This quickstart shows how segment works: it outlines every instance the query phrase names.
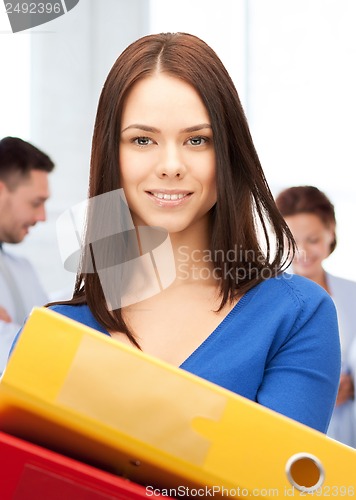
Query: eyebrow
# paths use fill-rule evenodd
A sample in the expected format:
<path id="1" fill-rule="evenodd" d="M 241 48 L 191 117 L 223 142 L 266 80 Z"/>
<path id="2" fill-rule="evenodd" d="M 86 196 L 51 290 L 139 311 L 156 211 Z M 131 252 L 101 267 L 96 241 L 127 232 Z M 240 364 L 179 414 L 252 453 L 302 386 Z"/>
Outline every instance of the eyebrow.
<path id="1" fill-rule="evenodd" d="M 149 126 L 142 124 L 132 124 L 127 127 L 120 132 L 123 133 L 128 130 L 131 129 L 137 129 L 153 133 L 160 133 L 160 130 L 154 127 Z M 186 133 L 195 132 L 207 128 L 212 129 L 211 125 L 207 123 L 201 123 L 203 124 L 199 124 L 189 127 L 180 130 L 179 133 Z"/>

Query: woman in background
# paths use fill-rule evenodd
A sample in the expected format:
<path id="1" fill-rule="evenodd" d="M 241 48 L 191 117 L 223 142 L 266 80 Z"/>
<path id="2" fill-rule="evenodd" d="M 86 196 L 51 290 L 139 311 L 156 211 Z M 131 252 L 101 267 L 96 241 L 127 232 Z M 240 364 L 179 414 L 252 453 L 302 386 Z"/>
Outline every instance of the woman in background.
<path id="1" fill-rule="evenodd" d="M 323 268 L 323 262 L 334 250 L 336 246 L 336 222 L 334 206 L 325 194 L 315 187 L 311 186 L 300 186 L 286 189 L 279 194 L 276 200 L 277 205 L 294 236 L 298 249 L 292 264 L 294 273 L 310 279 L 322 286 L 332 297 L 337 307 L 342 354 L 342 371 L 336 404 L 328 431 L 328 436 L 356 448 L 356 420 L 354 412 L 354 380 L 351 370 L 350 352 L 352 343 L 356 336 L 356 283 L 330 274 Z"/>

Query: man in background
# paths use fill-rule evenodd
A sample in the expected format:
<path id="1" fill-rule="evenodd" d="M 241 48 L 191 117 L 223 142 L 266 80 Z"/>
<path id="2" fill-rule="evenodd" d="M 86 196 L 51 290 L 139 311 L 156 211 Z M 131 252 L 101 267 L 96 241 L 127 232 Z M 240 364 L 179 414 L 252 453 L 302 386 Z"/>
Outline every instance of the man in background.
<path id="1" fill-rule="evenodd" d="M 8 253 L 9 245 L 3 245 L 20 243 L 27 235 L 30 228 L 38 222 L 46 220 L 45 203 L 49 196 L 48 175 L 54 168 L 54 164 L 48 156 L 31 144 L 18 138 L 12 137 L 6 137 L 0 141 L 0 374 L 3 372 L 13 340 L 23 322 L 34 306 L 44 305 L 48 299 L 31 264 L 25 259 Z"/>

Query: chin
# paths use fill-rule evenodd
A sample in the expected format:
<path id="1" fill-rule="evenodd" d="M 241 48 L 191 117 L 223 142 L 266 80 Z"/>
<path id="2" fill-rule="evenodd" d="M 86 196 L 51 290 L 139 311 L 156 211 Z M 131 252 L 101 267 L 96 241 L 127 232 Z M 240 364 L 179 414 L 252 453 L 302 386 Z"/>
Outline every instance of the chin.
<path id="1" fill-rule="evenodd" d="M 25 236 L 18 237 L 14 236 L 13 236 L 9 238 L 4 242 L 11 244 L 16 244 L 20 243 L 24 240 Z"/>
<path id="2" fill-rule="evenodd" d="M 168 233 L 171 234 L 175 233 L 179 233 L 187 229 L 187 224 L 183 223 L 176 222 L 170 221 L 164 220 L 166 221 L 159 220 L 155 218 L 150 219 L 152 220 L 143 220 L 141 219 L 136 225 L 136 220 L 134 225 L 139 226 L 144 226 L 157 227 L 163 229 Z M 173 216 L 172 219 L 174 218 Z"/>

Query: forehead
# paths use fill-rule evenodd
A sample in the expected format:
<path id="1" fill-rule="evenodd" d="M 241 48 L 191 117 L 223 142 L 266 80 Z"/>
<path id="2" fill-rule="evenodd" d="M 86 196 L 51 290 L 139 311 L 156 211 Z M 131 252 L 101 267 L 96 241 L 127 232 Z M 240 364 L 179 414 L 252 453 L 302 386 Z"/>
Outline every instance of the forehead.
<path id="1" fill-rule="evenodd" d="M 313 213 L 302 213 L 289 216 L 285 217 L 285 219 L 292 231 L 298 231 L 309 232 L 307 233 L 323 230 L 327 227 L 326 225 L 318 215 Z"/>
<path id="2" fill-rule="evenodd" d="M 29 174 L 18 183 L 17 187 L 13 190 L 14 194 L 21 195 L 30 195 L 42 197 L 47 198 L 49 194 L 48 177 L 48 172 L 36 169 L 32 169 Z"/>
<path id="3" fill-rule="evenodd" d="M 203 119 L 210 122 L 208 112 L 197 90 L 191 85 L 183 80 L 168 74 L 162 73 L 158 73 L 145 78 L 139 81 L 134 84 L 124 102 L 122 119 L 123 123 L 127 120 L 161 119 L 170 117 L 170 112 L 173 113 L 175 118 L 179 117 L 183 118 L 184 114 L 190 113 L 187 119 Z"/>

